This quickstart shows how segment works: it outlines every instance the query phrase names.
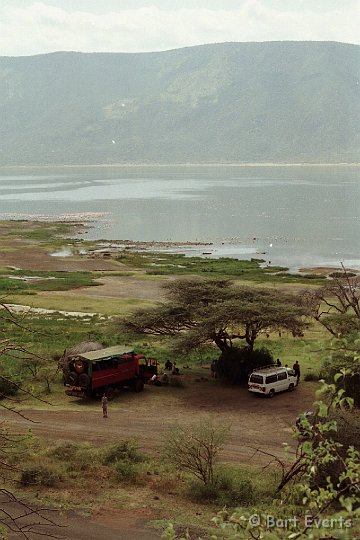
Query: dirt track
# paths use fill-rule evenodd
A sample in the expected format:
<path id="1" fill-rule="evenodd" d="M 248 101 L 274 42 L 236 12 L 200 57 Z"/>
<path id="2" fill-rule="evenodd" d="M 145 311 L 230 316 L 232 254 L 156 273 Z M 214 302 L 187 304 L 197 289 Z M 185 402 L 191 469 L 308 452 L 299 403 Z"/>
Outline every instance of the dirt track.
<path id="1" fill-rule="evenodd" d="M 292 426 L 298 414 L 310 408 L 314 398 L 314 386 L 310 383 L 301 383 L 294 393 L 285 392 L 277 395 L 272 400 L 250 394 L 243 388 L 223 386 L 211 380 L 195 382 L 191 375 L 186 375 L 189 381 L 186 388 L 157 387 L 147 386 L 144 392 L 140 394 L 123 391 L 110 404 L 109 418 L 103 420 L 98 402 L 91 403 L 63 396 L 72 402 L 74 410 L 22 410 L 27 417 L 35 423 L 31 426 L 34 433 L 56 439 L 66 439 L 90 441 L 96 444 L 119 438 L 135 437 L 145 452 L 156 452 L 161 434 L 177 423 L 189 423 L 208 416 L 218 421 L 219 425 L 226 424 L 231 427 L 231 439 L 222 455 L 223 461 L 248 462 L 253 452 L 248 446 L 263 448 L 278 455 L 283 455 L 282 442 L 292 442 Z M 7 418 L 13 426 L 29 427 L 29 423 L 20 417 L 2 411 L 1 416 Z"/>

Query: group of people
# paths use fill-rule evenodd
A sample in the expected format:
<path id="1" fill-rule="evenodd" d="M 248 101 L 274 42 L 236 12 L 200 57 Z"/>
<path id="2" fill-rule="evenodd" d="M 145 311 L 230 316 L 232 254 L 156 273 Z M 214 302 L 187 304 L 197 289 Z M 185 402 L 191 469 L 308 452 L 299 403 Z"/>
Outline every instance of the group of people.
<path id="1" fill-rule="evenodd" d="M 294 371 L 297 378 L 297 384 L 299 383 L 301 371 L 300 370 L 300 365 L 298 361 L 296 361 L 292 367 L 293 371 Z M 276 366 L 279 367 L 282 365 L 280 359 L 278 358 L 276 362 Z M 289 365 L 285 364 L 284 368 L 288 368 L 288 366 Z"/>
<path id="2" fill-rule="evenodd" d="M 165 363 L 165 370 L 171 371 L 172 375 L 179 375 L 179 370 L 176 366 L 176 363 L 169 360 L 168 359 Z"/>

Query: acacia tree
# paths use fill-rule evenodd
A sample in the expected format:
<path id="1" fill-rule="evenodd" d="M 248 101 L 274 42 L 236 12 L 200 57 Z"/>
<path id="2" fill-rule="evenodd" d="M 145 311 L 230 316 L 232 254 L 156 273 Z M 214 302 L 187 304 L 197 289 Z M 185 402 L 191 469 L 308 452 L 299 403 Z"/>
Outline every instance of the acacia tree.
<path id="1" fill-rule="evenodd" d="M 338 338 L 360 330 L 360 282 L 359 277 L 351 275 L 342 265 L 342 272 L 330 282 L 323 287 L 313 290 L 305 291 L 300 298 L 300 303 L 313 318 L 325 327 L 328 332 L 334 337 Z"/>
<path id="2" fill-rule="evenodd" d="M 240 287 L 228 280 L 211 280 L 193 279 L 191 280 L 178 280 L 165 285 L 168 301 L 155 307 L 139 310 L 121 322 L 122 330 L 136 334 L 150 334 L 176 337 L 175 346 L 176 350 L 183 353 L 196 349 L 206 343 L 213 343 L 223 352 L 231 351 L 239 341 L 244 340 L 248 349 L 253 350 L 256 339 L 262 333 L 268 333 L 272 331 L 290 331 L 293 336 L 302 336 L 305 325 L 302 315 L 305 311 L 294 296 L 275 289 Z"/>

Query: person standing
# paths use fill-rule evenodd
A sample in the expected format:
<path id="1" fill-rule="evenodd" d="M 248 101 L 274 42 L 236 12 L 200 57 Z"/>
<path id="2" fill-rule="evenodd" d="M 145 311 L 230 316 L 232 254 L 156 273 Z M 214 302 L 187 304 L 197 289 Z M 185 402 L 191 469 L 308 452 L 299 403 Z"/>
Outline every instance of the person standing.
<path id="1" fill-rule="evenodd" d="M 276 366 L 278 367 L 282 367 L 280 366 L 282 365 L 280 359 L 278 358 L 276 362 Z"/>
<path id="2" fill-rule="evenodd" d="M 103 414 L 103 418 L 107 418 L 108 416 L 108 399 L 106 395 L 106 393 L 104 393 L 102 397 L 101 402 Z"/>
<path id="3" fill-rule="evenodd" d="M 297 360 L 293 366 L 293 369 L 297 378 L 297 384 L 299 384 L 300 376 L 300 366 L 298 361 Z"/>
<path id="4" fill-rule="evenodd" d="M 218 363 L 216 359 L 213 359 L 211 363 L 211 376 L 216 379 L 217 377 L 217 363 Z"/>

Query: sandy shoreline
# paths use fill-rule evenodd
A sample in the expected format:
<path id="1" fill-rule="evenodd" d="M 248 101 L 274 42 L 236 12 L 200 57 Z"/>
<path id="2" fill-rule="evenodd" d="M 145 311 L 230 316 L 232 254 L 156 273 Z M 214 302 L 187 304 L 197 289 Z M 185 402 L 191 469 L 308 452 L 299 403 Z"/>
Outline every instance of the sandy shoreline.
<path id="1" fill-rule="evenodd" d="M 282 162 L 219 162 L 195 163 L 191 162 L 187 163 L 138 163 L 131 162 L 127 163 L 121 163 L 85 164 L 49 164 L 9 165 L 0 165 L 0 171 L 4 170 L 53 168 L 75 168 L 79 169 L 96 168 L 126 168 L 147 167 L 151 168 L 156 167 L 242 167 L 326 167 L 360 167 L 360 162 L 354 162 L 319 163 L 305 162 L 294 163 Z"/>

